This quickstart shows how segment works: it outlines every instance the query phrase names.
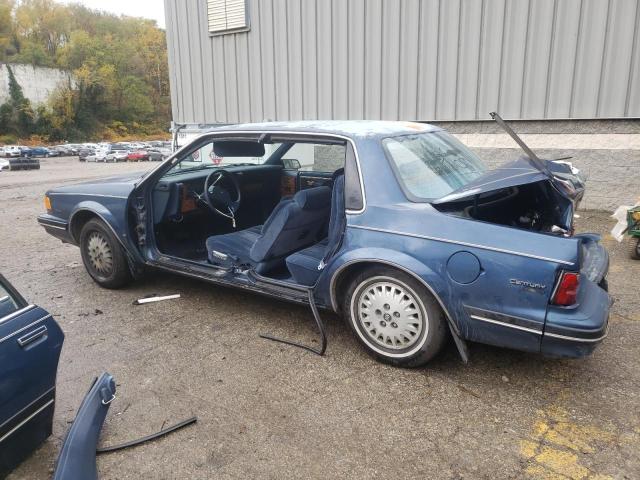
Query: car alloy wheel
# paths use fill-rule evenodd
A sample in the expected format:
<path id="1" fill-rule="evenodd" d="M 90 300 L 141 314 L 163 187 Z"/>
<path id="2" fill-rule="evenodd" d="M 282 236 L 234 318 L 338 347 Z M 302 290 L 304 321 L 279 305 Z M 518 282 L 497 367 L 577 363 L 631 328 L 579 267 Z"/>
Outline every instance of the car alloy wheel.
<path id="1" fill-rule="evenodd" d="M 113 271 L 113 253 L 108 241 L 100 232 L 95 231 L 91 233 L 87 242 L 87 253 L 91 266 L 98 274 L 106 277 L 110 276 Z"/>
<path id="2" fill-rule="evenodd" d="M 400 353 L 409 352 L 426 337 L 428 330 L 428 319 L 426 311 L 419 296 L 408 286 L 398 280 L 388 277 L 374 277 L 358 285 L 352 299 L 352 314 L 357 323 L 358 332 L 366 343 L 390 353 L 395 352 Z"/>

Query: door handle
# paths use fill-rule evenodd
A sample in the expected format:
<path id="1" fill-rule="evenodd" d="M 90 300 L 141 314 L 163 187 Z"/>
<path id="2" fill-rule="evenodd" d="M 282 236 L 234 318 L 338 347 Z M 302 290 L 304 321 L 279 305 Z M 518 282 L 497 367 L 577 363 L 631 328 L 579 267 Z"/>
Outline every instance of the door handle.
<path id="1" fill-rule="evenodd" d="M 18 344 L 23 348 L 29 344 L 41 338 L 47 334 L 47 327 L 43 325 L 21 337 L 17 339 Z"/>

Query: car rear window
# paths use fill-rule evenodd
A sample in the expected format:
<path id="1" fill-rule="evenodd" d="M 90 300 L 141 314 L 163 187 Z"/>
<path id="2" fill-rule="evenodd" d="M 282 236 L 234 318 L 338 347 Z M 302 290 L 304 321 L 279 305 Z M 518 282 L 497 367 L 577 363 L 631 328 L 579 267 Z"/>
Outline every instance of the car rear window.
<path id="1" fill-rule="evenodd" d="M 486 172 L 487 168 L 477 156 L 455 138 L 447 133 L 442 131 L 390 137 L 382 140 L 383 146 L 398 180 L 403 190 L 410 200 L 417 201 L 427 201 L 437 199 L 463 187 Z"/>

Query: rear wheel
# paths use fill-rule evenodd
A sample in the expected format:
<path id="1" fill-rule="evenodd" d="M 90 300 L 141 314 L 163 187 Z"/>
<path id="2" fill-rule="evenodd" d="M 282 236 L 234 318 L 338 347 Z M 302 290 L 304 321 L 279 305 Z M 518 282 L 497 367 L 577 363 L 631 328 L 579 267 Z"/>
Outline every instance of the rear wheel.
<path id="1" fill-rule="evenodd" d="M 629 253 L 631 258 L 634 259 L 640 259 L 640 238 L 631 237 L 629 240 Z"/>
<path id="2" fill-rule="evenodd" d="M 446 320 L 438 303 L 422 284 L 412 277 L 400 271 L 384 266 L 373 266 L 359 273 L 352 280 L 344 298 L 343 310 L 357 339 L 365 348 L 368 353 L 380 361 L 396 366 L 413 368 L 424 365 L 440 351 L 446 339 Z"/>
<path id="3" fill-rule="evenodd" d="M 83 262 L 87 271 L 94 281 L 103 287 L 113 289 L 119 288 L 129 283 L 132 278 L 123 249 L 114 235 L 102 221 L 95 219 L 91 219 L 83 227 L 80 234 L 80 247 Z"/>

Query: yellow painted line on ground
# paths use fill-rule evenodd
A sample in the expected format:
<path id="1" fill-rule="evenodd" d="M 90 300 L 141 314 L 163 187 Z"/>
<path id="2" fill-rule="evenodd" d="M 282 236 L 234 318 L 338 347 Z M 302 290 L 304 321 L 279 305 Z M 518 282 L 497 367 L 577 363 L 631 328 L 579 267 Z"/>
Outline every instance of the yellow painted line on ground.
<path id="1" fill-rule="evenodd" d="M 531 438 L 520 440 L 520 454 L 528 460 L 525 470 L 525 474 L 532 479 L 547 480 L 604 480 L 613 478 L 605 473 L 595 472 L 580 462 L 581 454 L 591 454 L 605 446 L 615 444 L 619 437 L 616 432 L 591 425 L 580 424 L 573 421 L 566 410 L 556 405 L 552 405 L 548 408 L 539 412 L 532 428 Z"/>

